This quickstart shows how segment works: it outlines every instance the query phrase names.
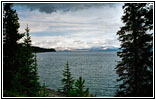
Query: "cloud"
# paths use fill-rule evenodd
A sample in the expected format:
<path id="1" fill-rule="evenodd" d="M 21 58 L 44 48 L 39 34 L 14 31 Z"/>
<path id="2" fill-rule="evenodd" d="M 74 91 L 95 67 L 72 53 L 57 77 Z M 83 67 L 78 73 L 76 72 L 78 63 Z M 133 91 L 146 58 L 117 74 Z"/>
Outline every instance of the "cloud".
<path id="1" fill-rule="evenodd" d="M 21 4 L 18 5 L 13 7 L 17 10 L 19 16 L 20 26 L 21 26 L 19 30 L 21 33 L 25 31 L 26 25 L 28 24 L 30 28 L 30 34 L 32 38 L 32 41 L 33 45 L 43 47 L 50 48 L 54 48 L 58 50 L 69 49 L 67 50 L 75 49 L 79 49 L 95 47 L 108 46 L 112 46 L 119 47 L 120 44 L 117 39 L 118 37 L 116 34 L 117 30 L 118 32 L 119 27 L 123 25 L 120 18 L 121 18 L 122 14 L 122 6 L 121 4 L 117 4 L 111 5 L 107 4 L 98 6 L 100 4 L 91 5 L 83 8 L 84 4 L 77 4 L 76 8 L 73 7 L 75 6 L 71 6 L 71 10 L 65 11 L 63 11 L 63 7 L 67 7 L 66 6 L 62 6 L 62 8 L 57 8 L 57 11 L 52 13 L 44 13 L 40 11 L 39 12 L 39 7 L 32 10 L 28 9 L 25 4 L 25 6 L 21 6 Z M 54 4 L 52 5 L 58 6 L 58 4 Z M 51 5 L 50 3 L 50 5 L 46 5 L 47 7 Z M 75 11 L 72 9 L 76 9 Z"/>
<path id="2" fill-rule="evenodd" d="M 34 10 L 38 9 L 40 12 L 50 13 L 60 11 L 66 12 L 71 11 L 75 11 L 84 9 L 95 8 L 95 7 L 97 8 L 103 6 L 112 7 L 116 7 L 114 6 L 119 5 L 119 3 L 15 3 L 15 6 L 24 6 L 30 9 L 30 10 Z"/>
<path id="3" fill-rule="evenodd" d="M 97 38 L 91 39 L 86 39 L 78 38 L 76 37 L 72 38 L 65 36 L 42 36 L 42 38 L 40 37 L 33 36 L 32 39 L 33 40 L 32 44 L 35 46 L 37 46 L 47 48 L 55 48 L 57 50 L 69 50 L 82 49 L 86 49 L 94 47 L 119 47 L 119 43 L 120 44 L 117 40 L 113 38 L 102 40 L 98 39 L 100 38 L 95 39 Z"/>

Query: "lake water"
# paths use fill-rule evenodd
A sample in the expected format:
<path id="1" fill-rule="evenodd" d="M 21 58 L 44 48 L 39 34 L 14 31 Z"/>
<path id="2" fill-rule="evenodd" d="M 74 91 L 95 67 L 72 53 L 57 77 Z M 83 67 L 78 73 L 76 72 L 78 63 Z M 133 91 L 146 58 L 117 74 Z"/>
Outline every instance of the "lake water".
<path id="1" fill-rule="evenodd" d="M 51 52 L 41 53 L 37 53 L 38 72 L 40 79 L 41 80 L 39 80 L 41 84 L 45 83 L 48 88 L 57 90 L 62 87 L 61 79 L 63 78 L 63 71 L 65 66 L 68 60 L 70 66 L 71 70 L 70 69 L 73 78 L 77 80 L 79 76 L 82 76 L 83 79 L 85 79 L 85 85 L 88 89 L 89 88 L 90 93 L 95 95 L 98 97 L 111 97 L 115 95 L 117 82 L 116 81 L 117 77 L 116 70 L 114 69 L 117 63 L 116 61 L 119 61 L 119 57 L 117 57 L 116 52 L 110 51 L 111 52 L 105 51 L 101 52 Z"/>

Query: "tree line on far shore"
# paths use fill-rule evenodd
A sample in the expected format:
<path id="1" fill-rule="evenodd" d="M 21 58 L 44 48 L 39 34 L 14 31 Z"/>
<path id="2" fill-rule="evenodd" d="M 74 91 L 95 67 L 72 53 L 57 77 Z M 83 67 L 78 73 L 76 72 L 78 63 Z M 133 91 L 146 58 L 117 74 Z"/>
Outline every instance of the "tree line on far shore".
<path id="1" fill-rule="evenodd" d="M 120 51 L 116 54 L 122 59 L 118 63 L 116 67 L 116 71 L 120 78 L 116 80 L 121 83 L 118 87 L 117 92 L 115 96 L 124 97 L 153 97 L 153 3 L 126 3 L 123 7 L 124 13 L 121 19 L 123 20 L 124 26 L 120 28 L 120 29 L 117 33 L 119 41 L 121 42 L 121 46 Z M 37 69 L 37 65 L 36 52 L 35 54 L 31 45 L 31 38 L 29 34 L 30 30 L 28 26 L 26 28 L 24 33 L 19 33 L 18 30 L 20 26 L 18 21 L 19 19 L 16 10 L 12 9 L 12 3 L 5 3 L 3 7 L 4 8 L 3 15 L 3 97 L 36 97 L 47 96 L 46 89 L 45 85 L 41 86 L 38 80 L 39 80 Z M 73 78 L 72 78 L 68 62 L 67 63 L 63 73 L 64 78 L 62 79 L 63 87 L 58 91 L 66 96 L 81 97 L 85 97 L 90 96 L 89 89 L 84 87 L 85 80 L 80 77 L 74 82 Z M 22 43 L 17 42 L 21 39 L 23 39 Z"/>

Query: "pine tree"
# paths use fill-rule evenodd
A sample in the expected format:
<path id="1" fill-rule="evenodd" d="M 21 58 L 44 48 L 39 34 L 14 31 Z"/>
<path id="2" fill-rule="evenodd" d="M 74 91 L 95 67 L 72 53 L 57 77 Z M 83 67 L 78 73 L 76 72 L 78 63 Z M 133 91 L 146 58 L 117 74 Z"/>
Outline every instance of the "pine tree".
<path id="1" fill-rule="evenodd" d="M 65 68 L 63 72 L 64 79 L 63 77 L 62 81 L 63 85 L 64 85 L 62 91 L 63 89 L 63 94 L 67 96 L 69 96 L 69 92 L 73 89 L 73 85 L 74 81 L 72 77 L 71 78 L 71 74 L 68 62 L 68 60 Z"/>
<path id="2" fill-rule="evenodd" d="M 49 93 L 46 87 L 45 82 L 41 87 L 41 89 L 39 95 L 41 97 L 46 97 L 50 94 Z"/>
<path id="3" fill-rule="evenodd" d="M 25 35 L 23 34 L 19 34 L 18 31 L 19 25 L 20 27 L 18 20 L 19 19 L 17 14 L 16 11 L 11 8 L 12 4 L 8 3 L 7 3 L 5 4 L 4 5 L 3 26 L 3 84 L 4 96 L 37 96 L 40 89 L 40 86 L 38 80 L 37 71 L 36 54 L 35 57 L 32 53 L 31 46 L 31 39 L 29 35 L 29 29 L 27 26 L 26 31 L 26 36 L 24 40 L 24 43 L 18 43 L 18 40 L 23 39 L 21 38 Z"/>
<path id="4" fill-rule="evenodd" d="M 80 78 L 75 82 L 75 88 L 76 86 L 75 91 L 75 96 L 80 97 L 85 97 L 89 96 L 89 88 L 88 88 L 85 90 L 84 91 L 85 85 L 84 87 L 85 80 L 82 79 L 82 77 L 78 77 Z"/>
<path id="5" fill-rule="evenodd" d="M 19 34 L 18 29 L 20 25 L 18 21 L 19 20 L 16 10 L 11 9 L 12 5 L 13 4 L 7 3 L 4 4 L 3 21 L 3 90 L 8 90 L 6 91 L 12 90 L 16 90 L 17 86 L 18 88 L 17 74 L 20 67 L 20 61 L 21 57 L 19 55 L 20 50 L 20 46 L 21 45 L 17 44 L 18 40 L 22 38 L 23 36 L 23 34 Z"/>
<path id="6" fill-rule="evenodd" d="M 24 41 L 24 42 L 22 46 L 23 46 L 23 51 L 25 52 L 21 53 L 24 55 L 22 55 L 23 57 L 22 61 L 23 63 L 23 67 L 21 67 L 20 72 L 21 77 L 20 78 L 21 84 L 23 85 L 23 89 L 22 92 L 23 92 L 29 96 L 38 96 L 40 88 L 40 85 L 38 81 L 39 77 L 38 79 L 37 69 L 37 65 L 36 52 L 35 55 L 32 53 L 31 42 L 31 38 L 29 34 L 30 29 L 29 29 L 27 25 L 25 36 Z"/>
<path id="7" fill-rule="evenodd" d="M 152 96 L 153 94 L 153 40 L 152 32 L 153 24 L 153 5 L 148 3 L 128 3 L 123 6 L 124 11 L 124 15 L 122 16 L 122 20 L 125 24 L 117 33 L 118 36 L 119 34 L 119 41 L 121 42 L 121 46 L 120 50 L 117 54 L 121 59 L 122 60 L 118 62 L 118 64 L 116 68 L 119 76 L 118 82 L 119 81 L 123 82 L 120 84 L 119 89 L 117 93 L 117 96 Z"/>

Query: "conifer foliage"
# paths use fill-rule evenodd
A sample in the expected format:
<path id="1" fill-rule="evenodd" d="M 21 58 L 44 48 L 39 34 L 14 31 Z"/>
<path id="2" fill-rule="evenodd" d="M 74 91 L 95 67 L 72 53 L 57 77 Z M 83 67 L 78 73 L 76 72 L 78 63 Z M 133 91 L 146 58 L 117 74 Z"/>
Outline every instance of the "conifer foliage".
<path id="1" fill-rule="evenodd" d="M 8 3 L 6 3 L 4 4 L 3 23 L 3 85 L 4 95 L 2 96 L 38 96 L 39 90 L 40 90 L 40 86 L 38 81 L 37 70 L 36 56 L 33 55 L 31 48 L 31 39 L 29 35 L 29 29 L 27 26 L 26 31 L 26 35 L 24 41 L 24 43 L 18 43 L 18 40 L 23 39 L 21 38 L 25 35 L 23 34 L 19 34 L 18 29 L 20 26 L 18 20 L 19 19 L 17 14 L 16 11 L 11 8 L 12 4 Z"/>
<path id="2" fill-rule="evenodd" d="M 89 88 L 85 89 L 85 84 L 84 86 L 85 80 L 82 79 L 82 77 L 78 77 L 80 78 L 74 82 L 73 77 L 72 79 L 71 74 L 68 62 L 67 60 L 67 63 L 63 72 L 64 79 L 63 77 L 62 81 L 63 85 L 62 91 L 59 92 L 62 92 L 65 96 L 70 97 L 85 97 L 89 96 Z"/>
<path id="3" fill-rule="evenodd" d="M 85 80 L 82 79 L 82 77 L 78 77 L 80 78 L 75 82 L 75 88 L 72 89 L 72 91 L 70 91 L 70 96 L 77 97 L 88 97 L 89 95 L 89 88 L 85 89 L 85 84 L 84 86 Z"/>
<path id="4" fill-rule="evenodd" d="M 27 28 L 24 30 L 26 31 L 23 45 L 23 54 L 22 52 L 23 56 L 22 54 L 23 60 L 22 58 L 23 62 L 23 66 L 20 72 L 22 73 L 20 74 L 24 76 L 22 77 L 21 81 L 25 88 L 24 91 L 28 96 L 37 96 L 40 89 L 40 85 L 38 81 L 37 68 L 36 52 L 35 55 L 32 53 L 31 42 L 31 38 L 29 34 L 30 29 L 29 29 L 27 25 Z"/>
<path id="5" fill-rule="evenodd" d="M 85 80 L 82 79 L 82 77 L 78 77 L 80 78 L 75 82 L 76 91 L 78 96 L 81 97 L 85 97 L 89 95 L 89 89 L 88 87 L 85 91 L 84 89 L 85 85 L 84 87 Z"/>
<path id="6" fill-rule="evenodd" d="M 3 89 L 6 90 L 11 90 L 14 89 L 15 91 L 18 86 L 18 82 L 19 83 L 17 79 L 20 66 L 21 57 L 19 57 L 20 52 L 20 48 L 21 49 L 19 44 L 17 44 L 17 41 L 23 37 L 23 34 L 19 34 L 18 31 L 19 25 L 20 27 L 18 20 L 19 19 L 17 14 L 16 11 L 11 8 L 13 4 L 7 3 L 5 4 L 4 4 L 3 21 L 3 87 L 4 85 Z"/>
<path id="7" fill-rule="evenodd" d="M 122 82 L 119 87 L 119 89 L 117 93 L 117 96 L 133 96 L 137 97 L 148 96 L 148 97 L 153 95 L 153 38 L 152 34 L 153 28 L 153 5 L 148 3 L 125 3 L 123 7 L 124 11 L 124 15 L 122 16 L 122 20 L 125 25 L 122 27 L 120 29 L 117 33 L 118 36 L 119 34 L 119 41 L 121 42 L 121 46 L 120 50 L 117 54 L 121 59 L 122 60 L 118 62 L 117 68 L 116 66 L 118 76 L 120 78 L 117 80 Z"/>
<path id="8" fill-rule="evenodd" d="M 68 60 L 65 68 L 63 72 L 64 79 L 63 77 L 62 81 L 63 85 L 64 85 L 62 91 L 63 89 L 63 93 L 65 96 L 69 96 L 69 92 L 73 89 L 73 85 L 74 81 L 72 77 L 71 78 L 71 74 L 68 62 Z"/>

